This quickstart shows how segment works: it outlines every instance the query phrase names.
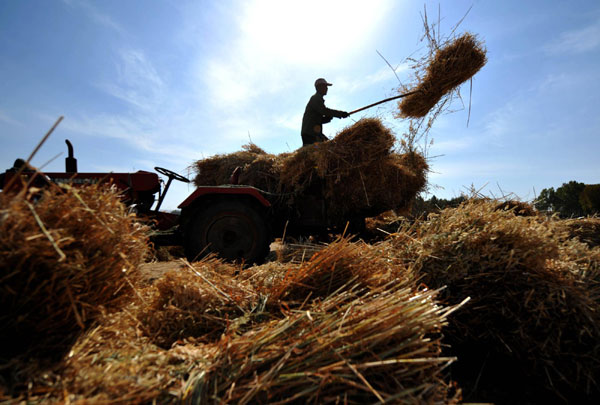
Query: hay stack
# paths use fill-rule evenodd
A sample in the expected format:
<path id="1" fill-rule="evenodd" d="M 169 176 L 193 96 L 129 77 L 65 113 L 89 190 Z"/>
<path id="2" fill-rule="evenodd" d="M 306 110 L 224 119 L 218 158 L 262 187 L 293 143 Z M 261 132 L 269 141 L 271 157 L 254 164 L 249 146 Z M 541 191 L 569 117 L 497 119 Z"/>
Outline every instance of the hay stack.
<path id="1" fill-rule="evenodd" d="M 292 206 L 309 194 L 319 193 L 326 201 L 329 219 L 343 223 L 353 215 L 375 215 L 383 211 L 405 207 L 424 186 L 428 167 L 423 157 L 417 153 L 399 154 L 393 151 L 395 136 L 377 119 L 363 119 L 341 131 L 332 141 L 310 145 L 290 154 L 270 155 L 253 146 L 245 146 L 243 151 L 227 155 L 221 155 L 196 162 L 197 175 L 195 179 L 196 185 L 207 185 L 226 184 L 236 166 L 244 167 L 239 183 L 254 186 L 268 192 L 282 194 L 283 204 Z"/>
<path id="2" fill-rule="evenodd" d="M 336 292 L 340 293 L 351 288 L 375 288 L 393 282 L 398 286 L 409 286 L 414 287 L 414 279 L 411 272 L 400 263 L 385 256 L 381 250 L 361 242 L 350 243 L 348 238 L 342 238 L 324 247 L 313 255 L 309 260 L 299 264 L 267 264 L 268 272 L 264 271 L 262 266 L 244 273 L 241 277 L 248 277 L 261 294 L 268 297 L 268 305 L 278 307 L 283 303 L 286 307 L 291 308 L 299 306 L 309 301 L 325 298 Z"/>
<path id="3" fill-rule="evenodd" d="M 243 168 L 238 183 L 253 186 L 266 191 L 274 191 L 278 189 L 279 183 L 280 162 L 287 154 L 277 155 L 268 154 L 252 142 L 242 146 L 243 151 L 222 155 L 216 155 L 212 157 L 198 161 L 194 164 L 197 174 L 194 181 L 197 186 L 204 185 L 210 185 L 215 186 L 229 183 L 233 171 L 238 167 Z"/>
<path id="4" fill-rule="evenodd" d="M 208 368 L 196 374 L 190 381 L 183 400 L 189 403 L 349 403 L 353 404 L 386 401 L 397 403 L 457 403 L 459 393 L 452 391 L 442 379 L 441 372 L 453 359 L 440 357 L 440 329 L 446 322 L 446 316 L 453 309 L 440 307 L 434 303 L 435 291 L 414 292 L 409 289 L 388 286 L 360 298 L 354 297 L 350 292 L 333 295 L 322 302 L 290 313 L 285 319 L 265 323 L 241 336 L 221 341 L 219 353 Z"/>
<path id="5" fill-rule="evenodd" d="M 231 327 L 234 320 L 247 314 L 257 305 L 259 298 L 250 284 L 235 278 L 235 267 L 210 257 L 192 265 L 186 262 L 186 266 L 176 271 L 169 271 L 151 287 L 152 298 L 139 316 L 153 342 L 163 348 L 170 348 L 173 343 L 179 340 L 191 337 L 206 341 L 216 340 Z"/>
<path id="6" fill-rule="evenodd" d="M 28 197 L 23 194 L 0 194 L 0 270 L 2 282 L 0 286 L 0 320 L 1 358 L 9 358 L 32 351 L 58 356 L 68 348 L 68 344 L 104 310 L 115 310 L 131 293 L 131 280 L 135 279 L 137 267 L 142 262 L 147 251 L 146 230 L 126 210 L 115 191 L 104 186 L 91 186 L 79 189 L 55 186 Z"/>
<path id="7" fill-rule="evenodd" d="M 512 211 L 498 210 L 494 201 L 471 201 L 455 209 L 446 209 L 426 222 L 418 223 L 393 236 L 391 240 L 382 243 L 399 258 L 414 263 L 415 270 L 423 275 L 423 281 L 431 288 L 446 286 L 445 297 L 450 304 L 469 296 L 473 301 L 455 316 L 448 332 L 449 342 L 458 350 L 464 347 L 464 352 L 455 352 L 464 364 L 470 366 L 481 386 L 500 387 L 511 395 L 523 395 L 519 390 L 526 386 L 527 394 L 545 392 L 554 399 L 565 397 L 577 402 L 572 395 L 582 395 L 588 399 L 600 394 L 598 383 L 600 379 L 600 286 L 599 282 L 600 251 L 588 249 L 584 244 L 568 239 L 560 226 L 554 222 L 534 217 L 516 216 Z M 512 368 L 509 373 L 493 373 L 504 366 Z M 483 365 L 484 359 L 488 359 L 488 367 L 477 376 Z"/>
<path id="8" fill-rule="evenodd" d="M 132 297 L 132 302 L 124 307 L 122 311 L 101 317 L 98 321 L 98 325 L 84 333 L 73 346 L 61 365 L 52 371 L 31 369 L 28 376 L 31 380 L 29 390 L 14 398 L 4 397 L 0 394 L 0 398 L 10 403 L 77 404 L 142 404 L 146 403 L 177 404 L 181 395 L 185 380 L 191 369 L 199 370 L 208 366 L 209 360 L 215 355 L 216 347 L 198 342 L 180 344 L 168 350 L 157 347 L 145 333 L 143 324 L 138 321 L 135 316 L 144 306 L 143 300 L 150 300 L 151 291 L 147 289 L 139 289 Z"/>
<path id="9" fill-rule="evenodd" d="M 600 246 L 600 217 L 586 217 L 588 218 L 568 219 L 561 222 L 560 223 L 565 226 L 568 231 L 570 237 L 577 238 L 582 242 L 586 243 L 590 247 L 596 247 Z"/>
<path id="10" fill-rule="evenodd" d="M 478 72 L 487 62 L 486 51 L 482 43 L 472 33 L 466 33 L 461 36 L 450 41 L 437 49 L 430 58 L 423 63 L 423 72 L 417 72 L 418 85 L 410 91 L 418 91 L 402 99 L 399 103 L 399 116 L 403 118 L 420 118 L 425 116 L 440 100 Z"/>

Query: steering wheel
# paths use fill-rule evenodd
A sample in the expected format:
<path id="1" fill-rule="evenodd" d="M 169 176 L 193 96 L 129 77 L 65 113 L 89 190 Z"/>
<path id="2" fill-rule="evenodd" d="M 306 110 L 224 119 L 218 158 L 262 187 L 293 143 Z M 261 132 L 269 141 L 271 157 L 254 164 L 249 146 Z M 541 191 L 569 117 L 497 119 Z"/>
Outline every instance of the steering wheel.
<path id="1" fill-rule="evenodd" d="M 170 170 L 160 167 L 155 167 L 154 169 L 159 173 L 168 177 L 185 183 L 189 183 L 191 181 L 190 180 Z"/>

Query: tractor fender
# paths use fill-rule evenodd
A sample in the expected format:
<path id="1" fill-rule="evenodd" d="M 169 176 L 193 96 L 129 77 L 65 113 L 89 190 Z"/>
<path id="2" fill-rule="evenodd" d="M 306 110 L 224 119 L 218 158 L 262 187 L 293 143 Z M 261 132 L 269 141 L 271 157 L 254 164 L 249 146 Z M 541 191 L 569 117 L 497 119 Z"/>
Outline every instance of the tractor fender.
<path id="1" fill-rule="evenodd" d="M 177 207 L 183 209 L 192 205 L 198 200 L 208 196 L 231 195 L 247 196 L 252 198 L 265 208 L 271 207 L 271 203 L 262 195 L 258 189 L 250 186 L 244 186 L 227 185 L 223 186 L 200 186 Z"/>

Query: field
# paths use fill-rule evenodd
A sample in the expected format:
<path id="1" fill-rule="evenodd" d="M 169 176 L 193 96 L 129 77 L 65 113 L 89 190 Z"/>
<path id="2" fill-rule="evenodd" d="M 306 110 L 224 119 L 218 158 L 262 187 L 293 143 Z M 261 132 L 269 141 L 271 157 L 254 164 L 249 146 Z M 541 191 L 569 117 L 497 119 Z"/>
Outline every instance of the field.
<path id="1" fill-rule="evenodd" d="M 153 263 L 142 228 L 109 190 L 91 188 L 84 191 L 65 188 L 47 191 L 34 205 L 26 196 L 2 197 L 0 252 L 2 267 L 2 360 L 0 392 L 5 403 L 351 403 L 593 403 L 598 397 L 600 347 L 599 274 L 600 253 L 594 240 L 597 218 L 564 221 L 537 215 L 524 204 L 506 204 L 477 198 L 420 220 L 386 216 L 372 219 L 363 238 L 334 236 L 328 244 L 275 243 L 268 263 L 246 269 L 209 257 L 192 264 L 183 259 Z"/>

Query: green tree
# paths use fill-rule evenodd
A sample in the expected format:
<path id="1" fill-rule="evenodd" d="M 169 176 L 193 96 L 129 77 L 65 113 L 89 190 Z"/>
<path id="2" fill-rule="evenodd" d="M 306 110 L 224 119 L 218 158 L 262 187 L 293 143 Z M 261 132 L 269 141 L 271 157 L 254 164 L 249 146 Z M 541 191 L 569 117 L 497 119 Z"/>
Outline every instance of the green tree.
<path id="1" fill-rule="evenodd" d="M 563 184 L 555 190 L 552 188 L 542 190 L 534 205 L 538 210 L 543 211 L 549 210 L 558 213 L 560 216 L 565 218 L 584 215 L 584 209 L 580 201 L 580 197 L 585 187 L 585 184 L 575 181 L 571 181 Z"/>
<path id="2" fill-rule="evenodd" d="M 550 187 L 549 189 L 543 189 L 538 197 L 534 203 L 535 208 L 540 211 L 554 211 L 558 202 L 554 188 Z"/>
<path id="3" fill-rule="evenodd" d="M 580 216 L 584 215 L 583 209 L 580 203 L 580 196 L 586 184 L 573 181 L 567 183 L 563 183 L 563 185 L 556 190 L 556 196 L 558 200 L 558 211 L 561 217 L 567 217 Z"/>
<path id="4" fill-rule="evenodd" d="M 596 184 L 594 185 L 586 185 L 583 190 L 580 196 L 580 204 L 583 210 L 586 215 L 591 215 L 595 214 L 600 213 L 600 184 Z"/>

